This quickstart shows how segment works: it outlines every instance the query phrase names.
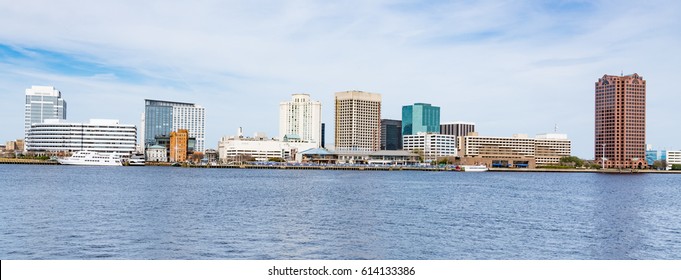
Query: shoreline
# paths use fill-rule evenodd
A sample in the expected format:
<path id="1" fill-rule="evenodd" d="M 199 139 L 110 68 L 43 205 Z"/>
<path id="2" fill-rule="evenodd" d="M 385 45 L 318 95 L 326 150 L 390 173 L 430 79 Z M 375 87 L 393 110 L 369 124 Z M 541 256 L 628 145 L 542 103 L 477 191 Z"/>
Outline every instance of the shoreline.
<path id="1" fill-rule="evenodd" d="M 261 165 L 245 164 L 243 165 L 185 165 L 179 167 L 188 168 L 212 168 L 255 169 L 310 170 L 344 170 L 367 171 L 421 171 L 444 172 L 464 172 L 451 167 L 430 167 L 408 166 L 354 166 L 332 165 L 314 165 L 310 166 L 298 165 Z M 681 174 L 681 170 L 622 169 L 624 170 L 614 169 L 597 170 L 595 169 L 564 169 L 542 168 L 529 169 L 523 168 L 489 168 L 488 172 L 507 172 L 534 173 L 538 172 L 543 173 L 591 173 L 614 174 Z M 60 165 L 55 161 L 50 161 L 30 159 L 0 159 L 0 164 L 24 164 L 47 165 Z M 170 163 L 148 163 L 144 166 L 156 166 L 173 167 Z"/>

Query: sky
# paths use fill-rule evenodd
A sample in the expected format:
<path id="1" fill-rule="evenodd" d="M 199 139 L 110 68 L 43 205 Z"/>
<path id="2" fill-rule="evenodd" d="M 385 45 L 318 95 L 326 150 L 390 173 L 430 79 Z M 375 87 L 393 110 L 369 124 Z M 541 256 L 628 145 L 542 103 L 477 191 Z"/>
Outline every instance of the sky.
<path id="1" fill-rule="evenodd" d="M 0 142 L 23 137 L 25 90 L 33 85 L 56 86 L 68 104 L 67 119 L 73 123 L 105 118 L 139 126 L 145 98 L 196 103 L 206 108 L 206 148 L 216 148 L 220 137 L 234 135 L 241 126 L 247 136 L 262 131 L 272 138 L 278 134 L 278 105 L 296 93 L 309 93 L 312 99 L 322 102 L 322 119 L 327 125 L 327 143 L 333 143 L 334 92 L 358 90 L 382 94 L 382 118 L 401 119 L 401 106 L 421 102 L 441 106 L 441 122 L 464 121 L 476 123 L 476 130 L 483 136 L 510 136 L 517 133 L 532 135 L 556 130 L 572 139 L 572 154 L 588 159 L 594 158 L 594 83 L 605 74 L 613 75 L 639 73 L 647 82 L 647 142 L 660 149 L 681 149 L 681 132 L 675 111 L 681 102 L 681 88 L 675 84 L 681 71 L 681 1 L 293 1 L 155 1 L 30 1 L 0 0 Z"/>

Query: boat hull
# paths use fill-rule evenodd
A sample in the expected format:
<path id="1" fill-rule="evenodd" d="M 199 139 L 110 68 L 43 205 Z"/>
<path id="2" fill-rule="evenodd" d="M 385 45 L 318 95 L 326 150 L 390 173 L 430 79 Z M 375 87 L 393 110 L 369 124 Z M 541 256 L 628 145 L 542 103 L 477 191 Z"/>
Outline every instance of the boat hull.
<path id="1" fill-rule="evenodd" d="M 94 166 L 123 166 L 122 161 L 119 156 L 98 154 L 98 153 L 87 151 L 80 151 L 69 157 L 56 160 L 63 165 L 71 165 Z"/>
<path id="2" fill-rule="evenodd" d="M 120 161 L 116 162 L 86 162 L 74 161 L 66 159 L 59 159 L 58 162 L 63 165 L 72 165 L 93 166 L 122 166 L 122 164 Z"/>
<path id="3" fill-rule="evenodd" d="M 483 172 L 488 171 L 488 168 L 485 166 L 461 166 L 461 171 L 468 172 Z"/>

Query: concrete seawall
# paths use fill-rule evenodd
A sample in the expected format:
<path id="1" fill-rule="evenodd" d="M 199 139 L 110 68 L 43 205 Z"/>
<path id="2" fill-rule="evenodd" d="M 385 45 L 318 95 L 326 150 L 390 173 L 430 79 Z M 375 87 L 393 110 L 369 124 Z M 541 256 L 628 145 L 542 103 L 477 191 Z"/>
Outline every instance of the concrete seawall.
<path id="1" fill-rule="evenodd" d="M 295 165 L 184 165 L 176 167 L 193 168 L 220 168 L 243 169 L 261 169 L 316 170 L 344 170 L 367 171 L 438 171 L 461 172 L 451 167 L 425 167 L 403 166 L 369 166 L 317 165 L 313 166 Z M 538 168 L 534 169 L 520 168 L 490 168 L 488 172 L 509 172 L 532 173 L 540 172 L 549 173 L 589 173 L 612 174 L 681 174 L 681 170 L 670 171 L 642 169 L 621 169 L 623 170 L 613 169 L 598 170 L 592 169 L 558 169 Z M 38 160 L 30 159 L 6 159 L 0 158 L 0 164 L 23 164 L 46 165 L 58 165 L 59 163 L 55 161 Z M 175 167 L 168 163 L 155 163 L 147 163 L 146 166 L 156 166 Z"/>

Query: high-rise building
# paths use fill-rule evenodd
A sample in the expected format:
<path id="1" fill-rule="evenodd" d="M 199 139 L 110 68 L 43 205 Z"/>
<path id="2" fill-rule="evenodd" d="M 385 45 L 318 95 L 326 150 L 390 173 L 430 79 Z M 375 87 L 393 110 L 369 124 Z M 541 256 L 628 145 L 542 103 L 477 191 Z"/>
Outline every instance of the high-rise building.
<path id="1" fill-rule="evenodd" d="M 382 119 L 381 122 L 381 137 L 380 150 L 402 150 L 402 120 Z"/>
<path id="2" fill-rule="evenodd" d="M 381 94 L 358 91 L 346 91 L 335 93 L 335 146 L 336 150 L 345 151 L 351 150 L 356 151 L 376 151 L 380 149 L 380 130 L 381 108 Z"/>
<path id="3" fill-rule="evenodd" d="M 286 138 L 299 138 L 301 142 L 316 143 L 318 148 L 321 144 L 321 102 L 311 100 L 309 94 L 292 94 L 292 101 L 280 102 L 279 139 L 282 140 L 288 135 L 290 136 Z"/>
<path id="4" fill-rule="evenodd" d="M 413 105 L 406 105 L 402 107 L 402 135 L 415 135 L 421 132 L 426 133 L 440 133 L 440 107 L 425 103 L 416 103 Z"/>
<path id="5" fill-rule="evenodd" d="M 196 104 L 145 99 L 144 134 L 144 146 L 148 147 L 156 144 L 155 137 L 169 137 L 171 132 L 181 129 L 188 129 L 189 137 L 196 139 L 196 151 L 201 152 L 205 151 L 205 108 Z"/>
<path id="6" fill-rule="evenodd" d="M 178 131 L 174 131 L 170 133 L 170 143 L 169 147 L 170 155 L 170 162 L 182 162 L 187 160 L 188 142 L 189 138 L 188 135 L 188 130 L 184 129 L 179 129 Z"/>
<path id="7" fill-rule="evenodd" d="M 47 119 L 59 119 L 64 120 L 66 119 L 67 105 L 66 101 L 61 96 L 61 92 L 53 87 L 51 86 L 33 86 L 25 91 L 26 100 L 25 105 L 25 137 L 27 137 L 32 124 L 42 123 Z"/>
<path id="8" fill-rule="evenodd" d="M 471 132 L 475 132 L 475 124 L 470 122 L 453 122 L 449 123 L 444 123 L 440 124 L 440 134 L 453 135 L 457 137 L 461 137 L 466 136 Z"/>
<path id="9" fill-rule="evenodd" d="M 628 76 L 605 75 L 595 83 L 595 159 L 603 164 L 605 168 L 647 168 L 646 155 L 646 82 L 639 74 L 626 75 Z"/>

